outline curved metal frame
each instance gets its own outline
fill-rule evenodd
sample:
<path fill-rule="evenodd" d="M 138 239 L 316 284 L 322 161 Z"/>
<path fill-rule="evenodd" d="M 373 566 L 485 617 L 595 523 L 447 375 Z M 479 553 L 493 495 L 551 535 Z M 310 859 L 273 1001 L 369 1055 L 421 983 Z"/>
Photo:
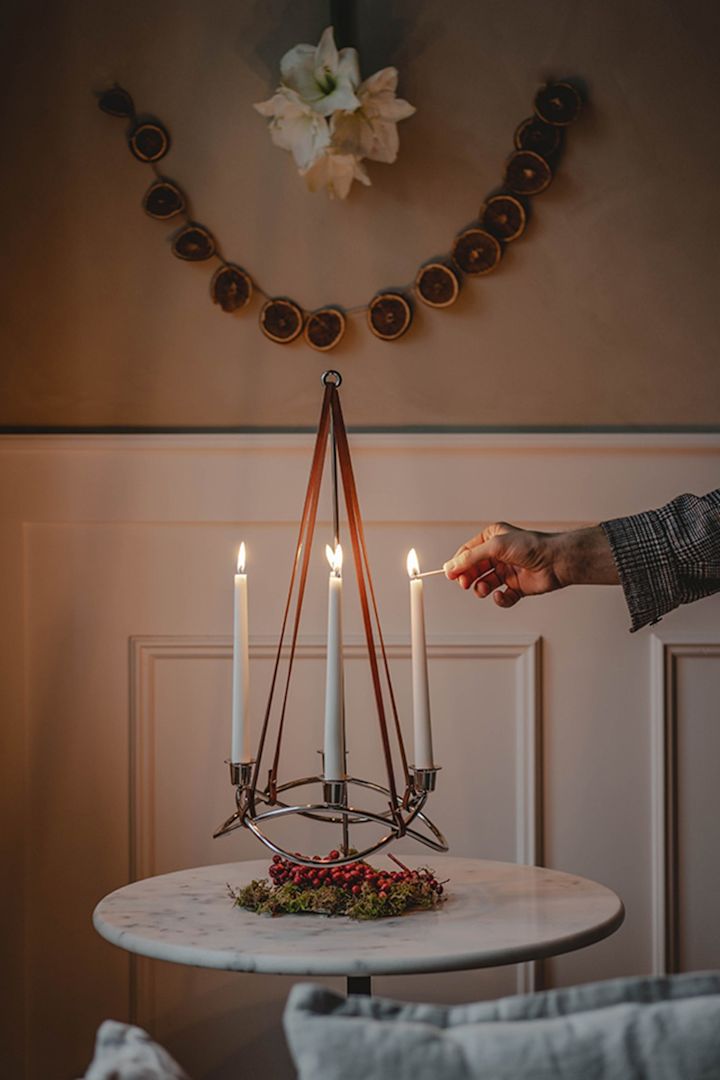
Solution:
<path fill-rule="evenodd" d="M 365 858 L 405 835 L 439 852 L 446 852 L 449 846 L 443 834 L 423 811 L 430 788 L 413 788 L 409 797 L 396 797 L 396 805 L 381 813 L 352 806 L 329 803 L 290 804 L 276 799 L 271 804 L 267 790 L 260 792 L 239 784 L 236 789 L 237 809 L 213 835 L 218 837 L 242 826 L 246 827 L 271 851 L 300 865 L 317 866 L 317 859 L 308 858 L 287 850 L 267 836 L 259 823 L 292 815 L 297 815 L 332 824 L 341 824 L 345 829 L 351 825 L 374 823 L 389 827 L 389 831 L 374 843 L 350 855 L 346 852 L 335 860 L 325 859 L 323 865 L 329 867 L 337 866 Z M 348 776 L 342 784 L 359 786 L 390 797 L 389 789 L 372 781 Z M 317 783 L 324 784 L 323 776 L 312 776 L 289 781 L 278 787 L 278 793 Z M 420 820 L 431 835 L 409 826 L 416 820 Z M 255 807 L 256 800 L 266 804 L 269 808 L 258 813 Z"/>

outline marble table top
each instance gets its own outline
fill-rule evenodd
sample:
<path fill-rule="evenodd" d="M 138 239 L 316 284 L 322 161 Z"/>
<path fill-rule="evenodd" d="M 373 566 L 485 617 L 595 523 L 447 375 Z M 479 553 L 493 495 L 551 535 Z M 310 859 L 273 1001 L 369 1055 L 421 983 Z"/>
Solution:
<path fill-rule="evenodd" d="M 430 863 L 439 879 L 448 878 L 446 901 L 437 908 L 370 922 L 314 915 L 260 916 L 233 906 L 225 885 L 239 886 L 267 875 L 268 859 L 188 869 L 135 882 L 108 895 L 97 906 L 92 917 L 96 930 L 110 942 L 139 955 L 193 966 L 275 974 L 360 976 L 474 969 L 531 960 L 579 949 L 609 936 L 623 923 L 624 907 L 616 894 L 600 884 L 571 874 L 515 864 L 435 855 L 431 857 L 401 856 L 406 864 L 416 867 Z M 386 857 L 372 860 L 375 865 L 385 865 Z"/>

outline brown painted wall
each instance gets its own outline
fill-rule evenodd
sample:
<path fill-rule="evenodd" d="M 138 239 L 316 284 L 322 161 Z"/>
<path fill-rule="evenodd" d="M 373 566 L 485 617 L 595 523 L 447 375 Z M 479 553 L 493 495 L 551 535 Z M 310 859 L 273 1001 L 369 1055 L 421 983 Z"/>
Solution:
<path fill-rule="evenodd" d="M 422 259 L 447 249 L 455 231 L 474 217 L 482 196 L 497 183 L 515 124 L 527 114 L 536 86 L 547 75 L 579 74 L 588 82 L 593 103 L 576 126 L 557 181 L 539 200 L 531 229 L 493 277 L 469 284 L 453 312 L 420 311 L 409 336 L 395 344 L 377 342 L 358 319 L 331 362 L 345 373 L 347 418 L 355 425 L 548 425 L 717 424 L 720 400 L 717 293 L 720 146 L 715 115 L 720 78 L 716 61 L 720 10 L 711 0 L 556 0 L 428 2 L 361 0 L 358 42 L 365 74 L 390 62 L 401 70 L 400 92 L 417 106 L 417 115 L 401 125 L 401 154 L 396 166 L 370 165 L 373 188 L 355 190 L 345 204 L 307 193 L 251 106 L 273 89 L 281 53 L 299 41 L 315 42 L 328 20 L 328 4 L 317 0 L 151 0 L 139 5 L 106 0 L 14 1 L 5 33 L 2 175 L 4 184 L 0 423 L 5 425 L 306 426 L 314 422 L 324 358 L 298 343 L 283 348 L 264 340 L 257 327 L 258 301 L 242 316 L 226 316 L 208 300 L 209 265 L 184 265 L 168 251 L 168 227 L 146 218 L 138 205 L 151 176 L 123 147 L 123 125 L 96 110 L 90 91 L 115 78 L 131 90 L 138 104 L 167 121 L 175 143 L 162 169 L 191 195 L 194 214 L 216 232 L 226 256 L 246 266 L 265 288 L 311 307 L 330 301 L 353 305 L 368 300 L 378 288 L 410 280 Z"/>

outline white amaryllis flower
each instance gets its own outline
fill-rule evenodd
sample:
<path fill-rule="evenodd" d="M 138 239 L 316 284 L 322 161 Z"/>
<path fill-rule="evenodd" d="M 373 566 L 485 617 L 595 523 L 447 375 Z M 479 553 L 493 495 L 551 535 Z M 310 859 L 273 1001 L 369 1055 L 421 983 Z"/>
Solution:
<path fill-rule="evenodd" d="M 339 150 L 380 162 L 393 163 L 396 159 L 399 147 L 397 123 L 413 114 L 416 110 L 409 102 L 396 97 L 398 73 L 394 67 L 388 67 L 377 72 L 362 83 L 357 92 L 361 107 L 353 111 L 338 112 L 331 120 L 332 145 Z"/>
<path fill-rule="evenodd" d="M 330 148 L 323 153 L 306 169 L 301 172 L 309 190 L 313 192 L 326 188 L 331 198 L 346 199 L 354 179 L 369 187 L 371 182 L 357 155 L 338 152 Z"/>
<path fill-rule="evenodd" d="M 415 112 L 414 106 L 396 96 L 398 74 L 395 68 L 387 67 L 360 83 L 358 55 L 354 48 L 336 49 L 332 26 L 324 31 L 317 47 L 301 44 L 288 51 L 281 61 L 282 82 L 270 99 L 255 105 L 255 109 L 269 120 L 272 143 L 292 153 L 301 175 L 312 192 L 326 188 L 331 197 L 346 198 L 354 180 L 369 186 L 370 180 L 361 162 L 363 158 L 388 163 L 395 162 L 399 146 L 397 123 Z"/>
<path fill-rule="evenodd" d="M 260 114 L 270 118 L 269 128 L 272 140 L 275 145 L 292 153 L 298 168 L 302 170 L 308 167 L 330 144 L 330 134 L 327 121 L 302 100 L 294 90 L 280 86 L 271 99 L 253 106 Z"/>
<path fill-rule="evenodd" d="M 345 48 L 338 51 L 335 44 L 333 27 L 327 27 L 323 33 L 317 47 L 301 44 L 288 51 L 281 60 L 281 75 L 283 84 L 296 92 L 300 98 L 316 112 L 326 117 L 339 109 L 352 111 L 361 104 L 354 93 L 360 82 L 358 54 L 354 48 Z"/>

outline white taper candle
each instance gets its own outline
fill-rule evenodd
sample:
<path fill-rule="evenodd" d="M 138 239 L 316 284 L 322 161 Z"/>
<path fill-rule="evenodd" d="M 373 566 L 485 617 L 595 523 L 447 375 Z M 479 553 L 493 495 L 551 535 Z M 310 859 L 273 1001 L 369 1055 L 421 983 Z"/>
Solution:
<path fill-rule="evenodd" d="M 232 709 L 231 762 L 251 762 L 249 730 L 249 645 L 247 576 L 244 571 L 245 565 L 245 544 L 241 543 L 238 554 L 237 569 L 234 579 L 233 661 Z"/>
<path fill-rule="evenodd" d="M 434 768 L 431 725 L 423 595 L 424 583 L 419 577 L 419 566 L 416 551 L 412 548 L 407 557 L 407 568 L 410 579 L 412 686 L 413 690 L 414 764 L 416 768 Z"/>
<path fill-rule="evenodd" d="M 342 622 L 342 550 L 339 544 L 334 551 L 327 545 L 326 553 L 331 569 L 329 580 L 326 679 L 324 732 L 324 780 L 339 781 L 345 776 L 344 745 L 344 727 L 343 720 L 344 698 Z"/>

